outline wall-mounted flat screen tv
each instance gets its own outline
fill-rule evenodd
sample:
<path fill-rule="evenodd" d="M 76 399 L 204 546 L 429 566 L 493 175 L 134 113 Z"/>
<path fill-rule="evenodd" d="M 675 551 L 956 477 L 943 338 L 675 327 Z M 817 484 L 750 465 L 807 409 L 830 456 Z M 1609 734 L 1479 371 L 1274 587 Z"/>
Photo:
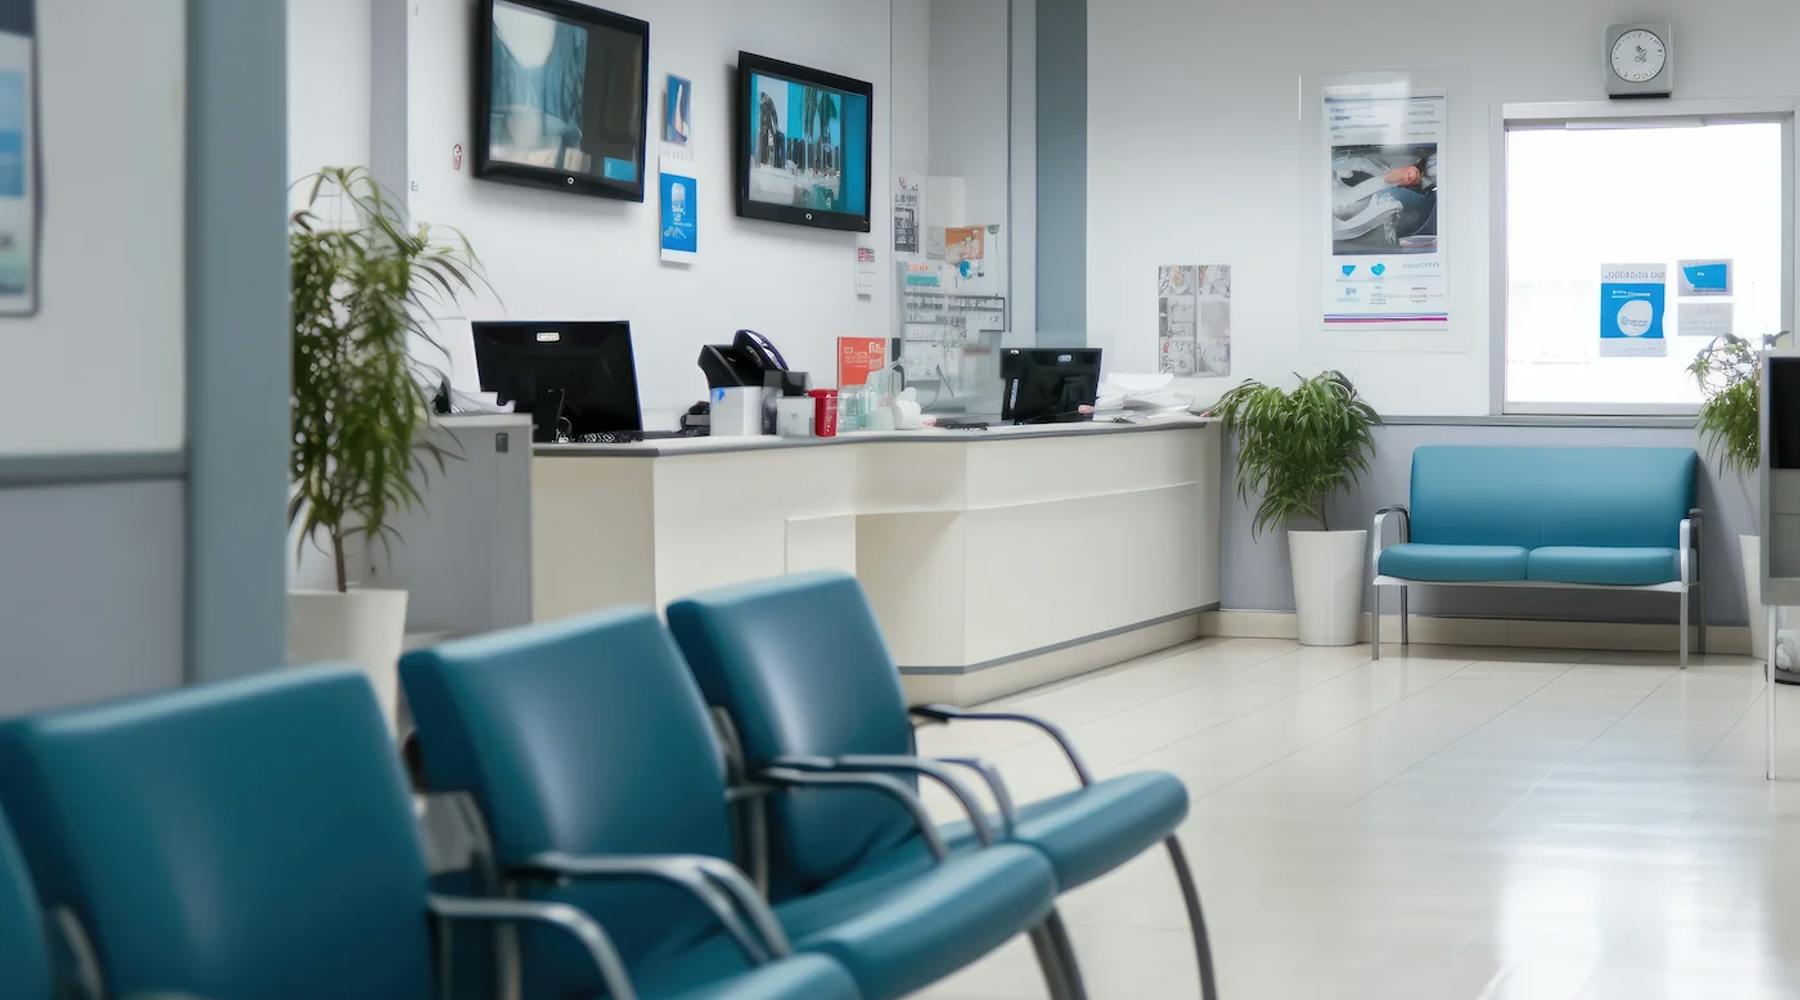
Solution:
<path fill-rule="evenodd" d="M 644 194 L 646 113 L 650 30 L 646 22 L 566 0 L 483 0 L 479 81 L 477 86 L 475 170 L 477 177 L 642 202 Z"/>
<path fill-rule="evenodd" d="M 741 217 L 859 232 L 870 232 L 873 87 L 868 83 L 748 53 L 740 53 L 736 164 L 736 210 Z"/>

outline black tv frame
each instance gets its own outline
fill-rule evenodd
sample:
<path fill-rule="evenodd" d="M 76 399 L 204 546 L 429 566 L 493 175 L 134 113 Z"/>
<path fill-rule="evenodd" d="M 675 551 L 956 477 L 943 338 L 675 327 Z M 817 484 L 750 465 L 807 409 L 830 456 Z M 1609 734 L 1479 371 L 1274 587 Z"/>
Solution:
<path fill-rule="evenodd" d="M 475 107 L 475 136 L 474 175 L 479 179 L 642 203 L 645 199 L 647 160 L 650 61 L 649 22 L 568 0 L 507 0 L 519 6 L 533 8 L 562 19 L 637 35 L 641 40 L 642 54 L 638 116 L 640 133 L 636 157 L 636 182 L 630 189 L 591 173 L 576 173 L 489 159 L 494 31 L 492 18 L 497 0 L 483 0 L 479 5 Z"/>
<path fill-rule="evenodd" d="M 874 87 L 871 83 L 751 53 L 739 51 L 734 123 L 737 134 L 733 138 L 736 213 L 739 217 L 833 230 L 870 233 L 874 207 L 873 178 Z M 770 204 L 753 200 L 749 197 L 751 140 L 749 93 L 751 75 L 756 72 L 862 96 L 868 101 L 869 126 L 865 134 L 864 164 L 870 190 L 865 200 L 866 210 L 862 216 Z"/>

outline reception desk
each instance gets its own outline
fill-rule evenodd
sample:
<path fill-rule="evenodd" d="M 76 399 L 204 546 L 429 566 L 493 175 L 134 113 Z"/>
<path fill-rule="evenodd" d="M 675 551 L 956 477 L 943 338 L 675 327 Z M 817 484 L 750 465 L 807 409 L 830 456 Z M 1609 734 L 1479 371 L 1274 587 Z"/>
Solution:
<path fill-rule="evenodd" d="M 850 434 L 831 439 L 689 438 L 620 445 L 537 445 L 532 462 L 532 614 L 540 622 L 628 601 L 662 607 L 675 598 L 718 585 L 826 567 L 856 573 L 872 601 L 913 698 L 967 703 L 1022 689 L 1181 642 L 1198 634 L 1200 612 L 1218 603 L 1220 431 L 1212 421 L 1184 418 L 1146 424 L 1082 424 L 967 431 Z"/>

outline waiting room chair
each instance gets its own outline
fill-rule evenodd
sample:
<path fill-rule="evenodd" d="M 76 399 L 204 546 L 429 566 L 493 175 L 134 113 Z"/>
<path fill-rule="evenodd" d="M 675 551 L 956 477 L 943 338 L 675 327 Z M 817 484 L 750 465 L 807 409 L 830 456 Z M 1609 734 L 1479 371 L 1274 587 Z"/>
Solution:
<path fill-rule="evenodd" d="M 980 806 L 955 775 L 971 774 L 989 786 L 1000 816 L 1003 839 L 1034 847 L 1052 863 L 1062 892 L 1092 881 L 1160 843 L 1168 850 L 1186 904 L 1205 997 L 1216 997 L 1213 963 L 1198 894 L 1175 830 L 1189 808 L 1186 789 L 1173 775 L 1152 771 L 1096 780 L 1067 735 L 1050 722 L 1017 713 L 968 711 L 940 705 L 910 709 L 873 612 L 854 577 L 823 571 L 729 587 L 673 603 L 668 610 L 669 624 L 709 703 L 727 714 L 735 731 L 744 769 L 753 778 L 774 768 L 836 774 L 875 770 L 939 783 L 962 804 L 970 819 L 943 829 L 942 836 L 958 852 L 979 843 L 984 823 Z M 860 853 L 864 865 L 880 868 L 921 853 L 919 837 L 876 802 L 850 804 L 797 798 L 774 803 L 769 812 L 769 853 L 775 885 L 806 881 L 818 844 L 837 841 Z M 1075 791 L 1015 807 L 1003 779 L 990 764 L 972 759 L 921 760 L 915 753 L 914 718 L 931 722 L 1004 721 L 1033 725 L 1050 736 L 1066 755 L 1081 786 Z"/>
<path fill-rule="evenodd" d="M 868 1000 L 885 1000 L 915 991 L 969 964 L 1045 918 L 1055 889 L 1048 864 L 1030 849 L 998 846 L 890 877 L 852 881 L 839 877 L 862 873 L 832 837 L 810 844 L 812 883 L 771 907 L 732 862 L 734 837 L 723 756 L 700 692 L 666 629 L 650 609 L 623 609 L 456 642 L 406 655 L 401 677 L 418 730 L 427 783 L 435 794 L 466 793 L 479 809 L 497 866 L 512 891 L 532 899 L 571 903 L 612 928 L 629 973 L 646 996 L 685 989 L 696 979 L 739 968 L 756 956 L 798 954 L 788 961 L 839 962 Z M 885 776 L 796 776 L 772 779 L 780 799 L 822 800 L 886 794 L 906 804 L 902 811 L 929 826 L 922 806 L 903 784 Z M 556 974 L 566 958 L 550 941 L 523 941 L 527 974 Z"/>
<path fill-rule="evenodd" d="M 432 932 L 453 921 L 555 928 L 584 960 L 560 984 L 562 996 L 636 997 L 609 938 L 591 918 L 566 905 L 520 900 L 448 898 L 430 895 L 413 805 L 374 695 L 361 675 L 348 667 L 311 667 L 19 721 L 0 729 L 0 788 L 43 905 L 73 914 L 105 996 L 191 994 L 239 1000 L 319 1000 L 323 998 L 427 999 L 446 986 L 436 969 L 449 957 L 433 945 Z M 695 994 L 693 1000 L 832 997 L 854 1000 L 850 992 L 746 990 Z"/>
<path fill-rule="evenodd" d="M 52 995 L 51 970 L 43 917 L 36 904 L 28 877 L 12 837 L 0 814 L 0 996 L 22 1000 L 48 1000 Z"/>

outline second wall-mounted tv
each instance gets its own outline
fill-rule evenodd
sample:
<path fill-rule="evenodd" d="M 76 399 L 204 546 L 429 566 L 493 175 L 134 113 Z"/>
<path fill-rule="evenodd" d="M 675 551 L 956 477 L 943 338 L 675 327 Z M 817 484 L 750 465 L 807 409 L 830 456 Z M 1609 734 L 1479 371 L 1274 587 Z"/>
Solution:
<path fill-rule="evenodd" d="M 742 217 L 857 232 L 870 232 L 873 87 L 869 83 L 752 54 L 740 52 L 736 158 L 737 212 Z"/>
<path fill-rule="evenodd" d="M 484 0 L 482 6 L 480 68 L 476 97 L 477 127 L 475 170 L 477 177 L 642 202 L 645 184 L 645 130 L 649 59 L 649 25 L 643 21 L 566 0 Z"/>

